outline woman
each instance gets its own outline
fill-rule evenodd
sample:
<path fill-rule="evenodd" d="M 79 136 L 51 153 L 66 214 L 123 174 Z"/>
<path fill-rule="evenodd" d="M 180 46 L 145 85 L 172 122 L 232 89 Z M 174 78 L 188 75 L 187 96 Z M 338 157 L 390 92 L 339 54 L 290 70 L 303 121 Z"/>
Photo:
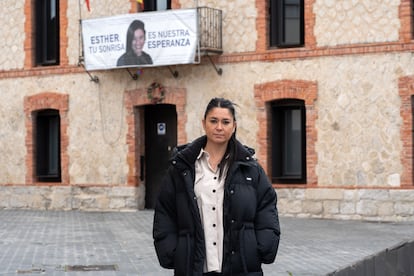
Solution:
<path fill-rule="evenodd" d="M 254 150 L 242 145 L 236 138 L 236 121 L 234 104 L 230 101 L 222 98 L 213 98 L 207 106 L 202 123 L 206 135 L 187 145 L 178 148 L 172 159 L 155 208 L 153 234 L 155 247 L 161 267 L 173 269 L 176 276 L 213 275 L 263 275 L 261 263 L 272 263 L 275 259 L 279 243 L 280 231 L 276 201 L 276 194 L 262 168 L 253 157 Z"/>
<path fill-rule="evenodd" d="M 119 58 L 117 62 L 117 66 L 150 64 L 154 64 L 153 63 L 152 59 L 149 54 L 145 53 L 143 50 L 146 40 L 145 35 L 146 35 L 144 23 L 139 20 L 134 20 L 130 25 L 127 31 L 126 52 Z"/>

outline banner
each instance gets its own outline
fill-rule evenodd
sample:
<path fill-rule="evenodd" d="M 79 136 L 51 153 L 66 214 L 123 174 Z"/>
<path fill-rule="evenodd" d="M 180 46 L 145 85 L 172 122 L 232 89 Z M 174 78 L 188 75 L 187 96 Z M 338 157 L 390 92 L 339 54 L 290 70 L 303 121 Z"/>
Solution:
<path fill-rule="evenodd" d="M 153 12 L 144 12 L 103 18 L 82 20 L 82 34 L 85 68 L 88 70 L 99 70 L 128 67 L 149 67 L 195 63 L 195 59 L 198 45 L 197 12 L 196 9 L 179 9 Z"/>

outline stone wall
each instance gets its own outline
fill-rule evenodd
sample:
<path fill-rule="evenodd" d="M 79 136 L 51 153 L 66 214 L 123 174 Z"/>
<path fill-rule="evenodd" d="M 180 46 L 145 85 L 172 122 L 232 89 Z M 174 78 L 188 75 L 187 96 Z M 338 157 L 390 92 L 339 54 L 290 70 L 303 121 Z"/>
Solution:
<path fill-rule="evenodd" d="M 338 188 L 328 189 L 327 188 L 287 189 L 277 189 L 278 197 L 278 209 L 281 216 L 287 216 L 313 218 L 379 221 L 412 221 L 414 212 L 414 190 L 361 189 L 342 189 Z"/>
<path fill-rule="evenodd" d="M 0 209 L 29 209 L 52 210 L 73 210 L 96 211 L 132 211 L 144 208 L 145 202 L 145 189 L 143 185 L 139 187 L 121 187 L 111 186 L 107 187 L 81 186 L 11 186 L 0 186 Z"/>
<path fill-rule="evenodd" d="M 400 0 L 370 1 L 334 0 L 316 0 L 313 8 L 316 18 L 315 30 L 314 30 L 318 46 L 346 45 L 360 43 L 369 43 L 389 41 L 398 41 L 399 30 L 401 26 L 399 18 L 399 10 Z"/>
<path fill-rule="evenodd" d="M 180 2 L 182 8 L 195 8 L 197 3 L 199 7 L 203 7 L 203 6 L 222 10 L 223 14 L 222 28 L 223 50 L 228 53 L 239 52 L 244 52 L 255 51 L 255 45 L 257 38 L 257 30 L 255 26 L 257 14 L 255 1 L 237 1 L 235 4 L 234 1 L 208 0 L 182 0 Z"/>
<path fill-rule="evenodd" d="M 2 26 L 1 25 L 2 35 L 2 45 L 0 53 L 0 70 L 5 70 L 9 69 L 22 68 L 24 63 L 24 40 L 26 36 L 24 32 L 24 23 L 25 19 L 23 15 L 24 2 L 22 1 L 5 0 L 0 2 L 0 9 L 5 16 L 3 20 L 1 20 Z"/>

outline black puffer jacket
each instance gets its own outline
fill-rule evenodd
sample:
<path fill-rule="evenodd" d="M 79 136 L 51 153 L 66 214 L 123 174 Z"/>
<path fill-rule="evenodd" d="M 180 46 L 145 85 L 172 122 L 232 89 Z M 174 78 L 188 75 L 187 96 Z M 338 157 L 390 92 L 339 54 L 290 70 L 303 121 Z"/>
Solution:
<path fill-rule="evenodd" d="M 276 202 L 276 194 L 263 170 L 252 156 L 254 151 L 243 146 L 237 141 L 237 155 L 225 181 L 223 214 L 224 218 L 224 236 L 222 274 L 226 275 L 248 275 L 263 275 L 261 263 L 272 263 L 275 259 L 279 244 L 280 230 Z M 207 143 L 205 135 L 192 143 L 180 148 L 171 160 L 171 164 L 161 190 L 155 209 L 153 233 L 155 248 L 161 267 L 173 269 L 176 276 L 195 276 L 202 275 L 205 256 L 204 234 L 194 191 L 195 168 L 194 164 L 201 149 Z"/>

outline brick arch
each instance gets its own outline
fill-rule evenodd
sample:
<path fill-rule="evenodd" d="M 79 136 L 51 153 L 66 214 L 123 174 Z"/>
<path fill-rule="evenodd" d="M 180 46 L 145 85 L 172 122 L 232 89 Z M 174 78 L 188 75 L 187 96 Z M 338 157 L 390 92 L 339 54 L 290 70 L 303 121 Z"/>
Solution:
<path fill-rule="evenodd" d="M 402 123 L 400 132 L 402 144 L 401 161 L 403 169 L 401 177 L 400 182 L 403 187 L 413 186 L 413 132 L 413 109 L 411 101 L 411 97 L 414 96 L 414 76 L 407 76 L 399 79 L 399 93 L 401 100 L 401 107 L 400 112 L 402 119 Z"/>
<path fill-rule="evenodd" d="M 314 186 L 318 183 L 315 169 L 317 162 L 317 157 L 315 149 L 315 144 L 317 137 L 317 131 L 315 125 L 317 117 L 317 111 L 315 106 L 315 102 L 317 98 L 317 82 L 297 80 L 281 80 L 262 84 L 258 84 L 254 86 L 255 103 L 257 108 L 257 119 L 260 131 L 257 134 L 258 147 L 257 156 L 269 176 L 271 169 L 270 155 L 271 137 L 270 123 L 271 119 L 270 108 L 270 102 L 274 100 L 283 99 L 299 99 L 304 100 L 306 112 L 306 153 L 307 185 Z"/>
<path fill-rule="evenodd" d="M 54 109 L 59 111 L 60 118 L 61 154 L 61 182 L 57 183 L 47 183 L 47 185 L 70 185 L 69 174 L 69 162 L 68 147 L 69 143 L 68 132 L 68 120 L 69 98 L 68 94 L 62 94 L 50 92 L 46 92 L 30 96 L 26 96 L 24 99 L 25 125 L 26 125 L 26 137 L 25 142 L 27 151 L 26 160 L 26 185 L 41 184 L 44 182 L 37 182 L 34 171 L 34 163 L 35 153 L 33 139 L 34 141 L 34 124 L 32 116 L 34 112 L 46 109 Z"/>
<path fill-rule="evenodd" d="M 152 104 L 147 95 L 147 92 L 145 88 L 126 91 L 125 100 L 127 131 L 126 142 L 128 149 L 127 158 L 128 170 L 127 185 L 132 186 L 139 186 L 140 182 L 138 173 L 135 169 L 140 167 L 140 161 L 138 152 L 142 151 L 144 146 L 143 143 L 135 142 L 143 140 L 143 134 L 138 132 L 135 126 L 140 124 L 139 120 L 135 114 L 134 107 L 142 106 Z M 187 140 L 185 129 L 185 125 L 187 121 L 187 116 L 185 112 L 186 96 L 186 90 L 183 88 L 170 88 L 166 87 L 165 97 L 161 104 L 171 104 L 176 106 L 177 116 L 177 140 L 178 144 L 184 144 Z M 137 139 L 137 135 L 141 135 L 141 139 Z"/>

